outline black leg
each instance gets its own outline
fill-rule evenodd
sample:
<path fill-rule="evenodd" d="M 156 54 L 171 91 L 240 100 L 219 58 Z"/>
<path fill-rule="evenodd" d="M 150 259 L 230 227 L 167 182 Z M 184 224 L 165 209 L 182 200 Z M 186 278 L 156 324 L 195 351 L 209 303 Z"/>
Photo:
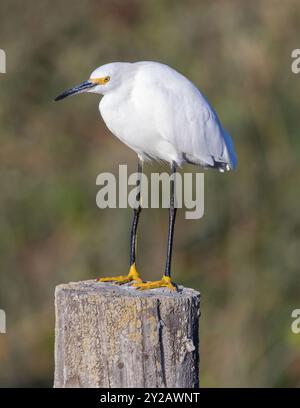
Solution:
<path fill-rule="evenodd" d="M 137 198 L 138 206 L 134 209 L 134 213 L 131 230 L 130 245 L 130 266 L 128 275 L 124 275 L 113 277 L 107 277 L 101 278 L 97 281 L 104 282 L 112 282 L 119 285 L 127 283 L 134 281 L 137 282 L 142 283 L 142 279 L 140 277 L 135 265 L 136 257 L 136 243 L 137 229 L 139 217 L 141 210 L 141 181 L 142 167 L 142 163 L 140 159 L 138 159 L 138 175 L 136 184 L 137 188 Z"/>
<path fill-rule="evenodd" d="M 172 174 L 170 190 L 170 201 L 169 218 L 168 241 L 167 253 L 167 257 L 165 271 L 165 276 L 170 277 L 171 273 L 171 262 L 172 252 L 173 242 L 174 228 L 176 216 L 177 209 L 175 206 L 175 182 L 176 168 L 176 164 L 177 163 L 173 162 L 171 168 Z"/>
<path fill-rule="evenodd" d="M 136 186 L 137 184 L 138 190 L 137 195 L 138 207 L 133 209 L 133 218 L 131 230 L 130 243 L 130 266 L 132 266 L 136 261 L 136 245 L 137 229 L 141 207 L 140 201 L 141 197 L 141 183 L 142 163 L 141 161 L 138 157 L 138 169 L 137 167 L 138 176 Z"/>

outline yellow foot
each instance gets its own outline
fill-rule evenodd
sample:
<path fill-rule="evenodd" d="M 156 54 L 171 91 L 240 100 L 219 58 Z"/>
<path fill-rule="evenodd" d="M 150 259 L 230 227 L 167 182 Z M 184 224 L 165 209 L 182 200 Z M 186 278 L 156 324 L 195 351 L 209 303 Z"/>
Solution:
<path fill-rule="evenodd" d="M 141 282 L 131 285 L 133 286 L 140 290 L 145 290 L 163 287 L 166 287 L 170 289 L 171 290 L 175 291 L 177 290 L 176 286 L 172 283 L 170 277 L 165 276 L 164 275 L 160 281 L 147 282 L 145 283 Z"/>
<path fill-rule="evenodd" d="M 111 282 L 120 285 L 133 281 L 139 282 L 142 283 L 142 279 L 140 277 L 138 272 L 136 271 L 135 263 L 131 265 L 128 275 L 123 275 L 116 277 L 111 277 L 101 278 L 97 280 L 100 282 Z"/>

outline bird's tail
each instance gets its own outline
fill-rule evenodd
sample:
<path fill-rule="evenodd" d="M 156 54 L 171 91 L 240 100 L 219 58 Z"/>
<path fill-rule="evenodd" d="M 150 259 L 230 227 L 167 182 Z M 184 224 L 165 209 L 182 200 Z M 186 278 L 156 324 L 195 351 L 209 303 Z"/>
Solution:
<path fill-rule="evenodd" d="M 232 139 L 228 133 L 223 129 L 223 136 L 225 141 L 227 153 L 227 164 L 228 164 L 230 168 L 229 170 L 234 170 L 237 166 L 237 155 L 236 155 Z"/>

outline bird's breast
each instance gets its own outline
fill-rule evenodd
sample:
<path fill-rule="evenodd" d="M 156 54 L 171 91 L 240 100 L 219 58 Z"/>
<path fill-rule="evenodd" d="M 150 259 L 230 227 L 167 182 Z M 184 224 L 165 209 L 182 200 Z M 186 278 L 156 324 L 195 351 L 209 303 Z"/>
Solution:
<path fill-rule="evenodd" d="M 99 107 L 100 113 L 109 130 L 124 143 L 134 150 L 138 153 L 144 152 L 150 154 L 159 136 L 151 119 L 151 112 L 148 116 L 130 97 L 119 98 L 107 95 L 102 98 Z"/>

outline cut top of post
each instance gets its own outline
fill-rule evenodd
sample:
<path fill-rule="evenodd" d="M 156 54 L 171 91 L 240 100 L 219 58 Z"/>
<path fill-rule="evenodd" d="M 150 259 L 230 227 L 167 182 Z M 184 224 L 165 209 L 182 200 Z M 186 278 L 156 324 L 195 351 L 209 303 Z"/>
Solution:
<path fill-rule="evenodd" d="M 81 294 L 83 295 L 87 293 L 91 294 L 94 293 L 95 295 L 101 293 L 101 296 L 106 296 L 110 297 L 115 296 L 119 296 L 149 298 L 181 298 L 200 297 L 200 293 L 194 289 L 188 288 L 178 285 L 178 289 L 176 292 L 171 290 L 167 288 L 161 288 L 146 290 L 138 290 L 129 284 L 119 285 L 108 283 L 98 282 L 94 280 L 90 280 L 86 281 L 76 282 L 71 282 L 67 284 L 62 284 L 56 287 L 56 292 L 65 290 L 69 292 L 75 292 L 79 295 Z"/>

